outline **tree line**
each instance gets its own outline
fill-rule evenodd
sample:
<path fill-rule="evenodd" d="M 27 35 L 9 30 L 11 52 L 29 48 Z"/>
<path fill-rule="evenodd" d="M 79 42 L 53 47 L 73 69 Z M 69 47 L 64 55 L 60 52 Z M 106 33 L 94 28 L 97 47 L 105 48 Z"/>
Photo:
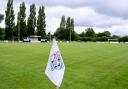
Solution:
<path fill-rule="evenodd" d="M 15 23 L 15 18 L 16 18 L 14 14 L 13 4 L 13 0 L 8 0 L 6 9 L 5 14 L 5 28 L 0 28 L 0 40 L 22 40 L 27 37 L 33 35 L 37 35 L 43 37 L 41 38 L 45 38 L 49 39 L 51 35 L 51 33 L 46 34 L 46 25 L 45 19 L 46 17 L 45 12 L 45 8 L 44 6 L 40 6 L 39 9 L 37 18 L 36 16 L 36 8 L 35 4 L 31 4 L 30 7 L 30 13 L 27 20 L 26 19 L 26 7 L 25 2 L 22 2 L 19 7 L 19 11 L 17 15 L 17 23 Z M 108 39 L 116 39 L 120 42 L 128 42 L 128 36 L 121 37 L 114 35 L 112 36 L 110 32 L 108 31 L 107 31 L 96 33 L 93 28 L 86 28 L 83 32 L 79 34 L 74 31 L 75 24 L 74 23 L 74 19 L 70 17 L 68 17 L 62 16 L 61 18 L 60 25 L 57 29 L 55 33 L 51 36 L 53 37 L 53 36 L 57 38 L 57 40 L 70 41 L 94 41 L 92 42 L 101 41 L 108 41 Z M 4 19 L 4 15 L 1 15 L 0 13 L 0 22 Z"/>
<path fill-rule="evenodd" d="M 46 37 L 46 30 L 45 13 L 44 9 L 45 10 L 44 6 L 40 6 L 38 13 L 38 17 L 36 19 L 36 8 L 35 4 L 31 4 L 30 7 L 30 13 L 28 18 L 26 22 L 26 6 L 24 2 L 21 3 L 19 9 L 19 11 L 17 17 L 17 23 L 15 23 L 15 18 L 16 18 L 14 14 L 13 4 L 13 0 L 8 0 L 6 9 L 5 14 L 5 29 L 3 28 L 0 29 L 0 39 L 9 40 L 24 40 L 22 39 L 31 35 L 37 35 L 42 37 Z M 3 16 L 1 14 L 0 17 L 0 21 L 3 20 Z"/>
<path fill-rule="evenodd" d="M 60 40 L 71 40 L 69 41 L 74 40 L 75 36 L 74 38 L 75 34 L 74 27 L 74 19 L 70 17 L 69 16 L 66 20 L 65 16 L 62 16 L 59 28 L 57 28 L 56 32 L 54 34 L 55 37 Z"/>
<path fill-rule="evenodd" d="M 59 28 L 57 28 L 56 33 L 55 31 L 54 36 L 59 40 L 68 41 L 66 40 L 71 41 L 80 41 L 87 42 L 89 41 L 94 42 L 99 41 L 103 42 L 104 41 L 108 41 L 110 39 L 116 39 L 113 41 L 124 42 L 128 42 L 128 36 L 121 37 L 116 35 L 110 35 L 112 34 L 108 31 L 107 31 L 96 33 L 93 28 L 86 28 L 84 32 L 83 30 L 83 32 L 79 34 L 74 31 L 74 19 L 70 17 L 67 17 L 67 20 L 64 15 L 63 17 L 62 15 L 61 20 Z"/>

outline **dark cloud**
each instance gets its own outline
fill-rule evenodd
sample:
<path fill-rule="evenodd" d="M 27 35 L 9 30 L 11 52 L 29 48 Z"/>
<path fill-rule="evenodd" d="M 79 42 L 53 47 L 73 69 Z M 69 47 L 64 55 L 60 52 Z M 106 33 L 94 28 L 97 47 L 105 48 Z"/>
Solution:
<path fill-rule="evenodd" d="M 14 0 L 14 2 L 18 3 L 23 1 L 27 3 L 28 4 L 34 3 L 38 6 L 41 6 L 42 4 L 46 6 L 44 7 L 52 7 L 61 6 L 71 8 L 78 8 L 85 7 L 89 7 L 93 8 L 96 12 L 104 14 L 110 16 L 119 18 L 119 17 L 124 19 L 128 19 L 128 4 L 127 6 L 128 0 Z"/>
<path fill-rule="evenodd" d="M 50 7 L 61 6 L 72 8 L 78 8 L 85 7 L 89 7 L 93 8 L 96 12 L 108 15 L 108 16 L 117 17 L 117 18 L 119 17 L 124 19 L 128 19 L 128 10 L 127 12 L 128 8 L 128 4 L 127 6 L 128 0 L 46 0 L 44 3 L 46 7 Z"/>
<path fill-rule="evenodd" d="M 125 3 L 128 3 L 128 1 L 126 0 L 105 0 L 103 1 L 97 0 L 97 2 L 93 2 L 90 6 L 97 12 L 100 13 L 113 17 L 119 18 L 128 19 L 128 13 L 127 8 L 128 10 L 128 5 Z"/>
<path fill-rule="evenodd" d="M 45 0 L 44 4 L 45 2 L 45 6 L 52 7 L 59 6 L 63 6 L 72 8 L 76 8 L 86 6 L 89 2 L 90 4 L 90 0 Z"/>

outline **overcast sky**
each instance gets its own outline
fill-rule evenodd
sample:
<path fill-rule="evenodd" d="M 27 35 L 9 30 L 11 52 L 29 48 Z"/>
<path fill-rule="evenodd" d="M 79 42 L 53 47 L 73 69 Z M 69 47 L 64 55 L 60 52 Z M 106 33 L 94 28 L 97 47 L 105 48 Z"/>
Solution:
<path fill-rule="evenodd" d="M 96 32 L 110 31 L 112 34 L 121 36 L 128 35 L 128 0 L 14 0 L 14 4 L 15 18 L 17 18 L 17 14 L 19 10 L 19 6 L 22 1 L 25 1 L 26 5 L 26 13 L 28 18 L 29 12 L 29 6 L 33 3 L 37 4 L 36 5 L 37 15 L 39 6 L 44 5 L 45 7 L 46 18 L 47 26 L 46 25 L 47 32 L 55 32 L 58 27 L 59 27 L 61 16 L 65 14 L 66 18 L 69 16 L 75 19 L 75 30 L 78 34 L 79 33 L 85 30 L 85 28 L 89 27 L 93 27 Z M 4 14 L 6 9 L 7 0 L 0 0 L 0 13 Z M 0 25 L 2 27 L 4 27 L 4 20 Z"/>

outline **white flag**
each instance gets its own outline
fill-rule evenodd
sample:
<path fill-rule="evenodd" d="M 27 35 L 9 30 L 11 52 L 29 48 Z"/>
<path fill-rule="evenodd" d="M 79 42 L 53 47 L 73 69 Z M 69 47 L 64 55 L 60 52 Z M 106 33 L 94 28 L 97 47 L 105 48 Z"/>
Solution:
<path fill-rule="evenodd" d="M 50 53 L 48 63 L 46 68 L 45 73 L 48 77 L 56 86 L 60 87 L 61 83 L 63 79 L 65 68 L 65 67 L 61 54 L 56 41 L 54 38 L 53 41 Z"/>

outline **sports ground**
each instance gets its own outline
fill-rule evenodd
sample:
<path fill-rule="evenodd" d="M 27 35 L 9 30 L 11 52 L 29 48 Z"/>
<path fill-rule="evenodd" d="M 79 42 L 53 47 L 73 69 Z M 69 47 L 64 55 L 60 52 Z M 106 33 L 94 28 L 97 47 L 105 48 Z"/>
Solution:
<path fill-rule="evenodd" d="M 103 43 L 105 44 L 97 43 L 59 43 L 59 47 L 66 67 L 65 72 L 64 78 L 60 89 L 128 89 L 128 44 L 115 44 Z M 46 76 L 44 73 L 45 69 L 47 63 L 51 45 L 50 43 L 0 43 L 0 89 L 55 89 L 55 87 L 52 83 Z"/>

